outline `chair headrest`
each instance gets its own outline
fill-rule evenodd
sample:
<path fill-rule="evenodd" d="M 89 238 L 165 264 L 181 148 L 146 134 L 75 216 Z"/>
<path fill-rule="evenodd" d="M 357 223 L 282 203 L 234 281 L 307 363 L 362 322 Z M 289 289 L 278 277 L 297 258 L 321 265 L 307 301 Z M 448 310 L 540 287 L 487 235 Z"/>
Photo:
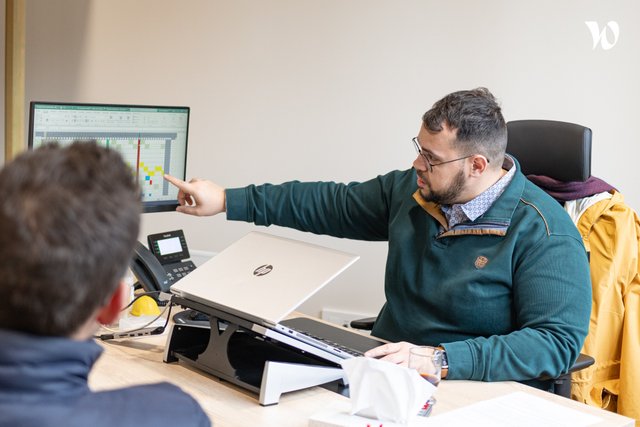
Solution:
<path fill-rule="evenodd" d="M 586 181 L 591 175 L 591 149 L 592 133 L 591 129 L 580 125 L 558 121 L 540 120 L 519 120 L 507 122 L 508 135 L 507 152 L 515 157 L 518 161 L 524 174 L 542 175 L 566 182 L 573 181 Z"/>

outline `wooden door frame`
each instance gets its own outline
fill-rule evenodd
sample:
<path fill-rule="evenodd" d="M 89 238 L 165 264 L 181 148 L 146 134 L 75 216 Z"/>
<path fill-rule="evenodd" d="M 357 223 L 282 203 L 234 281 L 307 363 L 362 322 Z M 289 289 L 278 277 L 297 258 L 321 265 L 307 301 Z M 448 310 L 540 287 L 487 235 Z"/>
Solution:
<path fill-rule="evenodd" d="M 5 57 L 5 162 L 9 161 L 26 148 L 26 142 L 24 136 L 25 122 L 25 0 L 6 0 Z"/>

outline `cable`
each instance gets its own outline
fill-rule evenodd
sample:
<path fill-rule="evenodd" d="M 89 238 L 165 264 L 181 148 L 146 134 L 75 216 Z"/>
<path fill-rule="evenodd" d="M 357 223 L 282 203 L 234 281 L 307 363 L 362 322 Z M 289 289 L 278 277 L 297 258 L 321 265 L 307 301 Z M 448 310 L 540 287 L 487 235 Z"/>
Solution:
<path fill-rule="evenodd" d="M 130 307 L 140 298 L 144 296 L 149 296 L 155 294 L 159 294 L 163 292 L 161 291 L 147 291 L 149 292 L 144 292 L 136 294 L 134 294 L 134 298 L 124 307 L 120 311 L 124 311 Z M 157 302 L 156 298 L 153 299 Z"/>
<path fill-rule="evenodd" d="M 172 298 L 160 314 L 144 325 L 137 328 L 124 331 L 115 330 L 103 325 L 102 327 L 112 333 L 108 334 L 94 335 L 94 338 L 99 339 L 104 341 L 114 339 L 126 338 L 150 335 L 157 335 L 163 333 L 169 322 L 173 305 Z M 164 326 L 147 328 L 153 323 L 164 315 L 164 313 L 168 311 Z"/>
<path fill-rule="evenodd" d="M 136 294 L 138 296 L 146 295 L 159 294 L 164 292 L 162 291 L 157 290 L 159 291 L 146 291 L 142 293 Z M 162 300 L 157 297 L 153 297 L 156 301 L 158 305 L 159 306 L 163 306 L 167 305 L 168 300 Z M 134 291 L 137 291 L 141 289 L 144 289 L 140 283 L 141 282 L 135 282 L 133 286 L 134 287 Z M 129 305 L 135 301 L 135 299 L 129 304 Z M 126 309 L 128 306 L 124 308 Z"/>
<path fill-rule="evenodd" d="M 133 329 L 126 331 L 122 331 L 123 332 L 132 332 L 148 327 L 161 317 L 163 316 L 163 315 L 171 305 L 167 305 L 156 317 L 149 321 L 145 324 L 134 329 Z M 108 326 L 104 325 L 103 324 L 102 328 L 108 331 L 116 333 L 121 333 L 121 331 L 120 330 L 116 329 L 109 328 Z"/>

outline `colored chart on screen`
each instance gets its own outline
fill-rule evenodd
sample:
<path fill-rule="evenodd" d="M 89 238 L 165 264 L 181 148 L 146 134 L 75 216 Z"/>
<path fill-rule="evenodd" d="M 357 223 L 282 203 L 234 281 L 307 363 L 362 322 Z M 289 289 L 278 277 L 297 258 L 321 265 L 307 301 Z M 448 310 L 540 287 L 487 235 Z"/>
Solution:
<path fill-rule="evenodd" d="M 189 111 L 188 107 L 154 107 L 92 104 L 70 104 L 32 103 L 29 142 L 33 148 L 49 142 L 56 141 L 63 146 L 74 141 L 95 141 L 99 144 L 119 152 L 130 167 L 140 185 L 144 203 L 175 203 L 177 196 L 177 189 L 162 178 L 167 173 L 184 179 L 186 166 L 186 152 Z"/>

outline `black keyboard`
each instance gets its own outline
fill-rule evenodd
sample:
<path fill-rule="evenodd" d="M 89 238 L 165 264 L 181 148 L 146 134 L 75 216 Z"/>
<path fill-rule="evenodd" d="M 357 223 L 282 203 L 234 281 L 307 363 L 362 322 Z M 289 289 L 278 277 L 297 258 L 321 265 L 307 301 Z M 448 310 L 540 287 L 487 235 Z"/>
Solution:
<path fill-rule="evenodd" d="M 302 317 L 282 321 L 281 325 L 303 334 L 328 345 L 336 348 L 346 353 L 357 357 L 363 355 L 363 353 L 372 348 L 385 344 L 385 343 L 374 338 L 356 333 L 322 322 L 310 318 Z"/>
<path fill-rule="evenodd" d="M 359 357 L 363 355 L 363 352 L 346 346 L 323 337 L 316 335 L 312 334 L 311 332 L 300 329 L 292 328 L 289 326 L 290 328 L 299 333 L 334 348 L 351 355 L 355 357 Z"/>

